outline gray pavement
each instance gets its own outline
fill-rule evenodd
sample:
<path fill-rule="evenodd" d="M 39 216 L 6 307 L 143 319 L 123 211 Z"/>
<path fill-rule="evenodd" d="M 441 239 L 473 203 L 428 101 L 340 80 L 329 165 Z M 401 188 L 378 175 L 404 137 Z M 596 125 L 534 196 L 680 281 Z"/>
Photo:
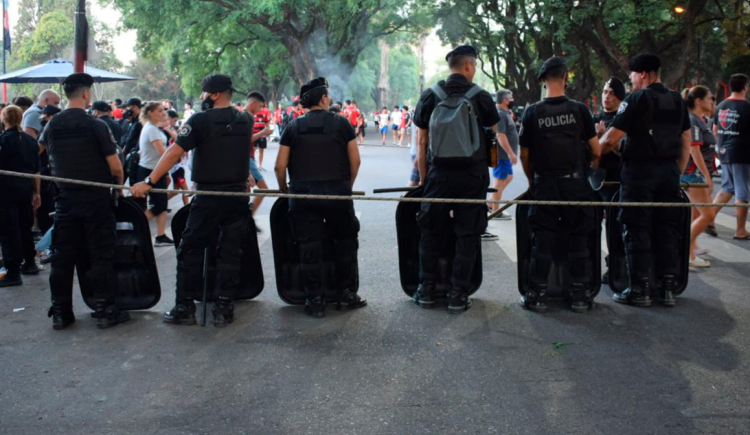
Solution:
<path fill-rule="evenodd" d="M 161 302 L 148 312 L 132 312 L 133 321 L 104 332 L 97 329 L 80 297 L 76 299 L 77 324 L 65 331 L 53 331 L 46 313 L 49 304 L 48 271 L 26 279 L 24 287 L 0 290 L 0 433 L 5 434 L 318 434 L 733 434 L 750 433 L 749 379 L 750 332 L 750 243 L 731 240 L 733 211 L 723 211 L 718 239 L 707 241 L 712 268 L 691 275 L 690 285 L 674 309 L 625 307 L 612 303 L 609 289 L 602 288 L 596 309 L 580 316 L 557 304 L 544 316 L 524 311 L 517 304 L 514 222 L 491 222 L 492 230 L 502 236 L 498 242 L 483 242 L 484 282 L 471 309 L 460 316 L 448 315 L 444 309 L 424 310 L 414 305 L 400 289 L 394 217 L 396 203 L 356 202 L 362 223 L 360 261 L 361 294 L 370 301 L 368 308 L 343 314 L 330 309 L 325 320 L 306 317 L 300 307 L 285 306 L 276 293 L 268 220 L 271 200 L 266 200 L 257 213 L 266 290 L 254 301 L 237 303 L 236 322 L 224 329 L 163 325 L 160 315 L 173 304 L 176 261 L 173 248 L 156 248 L 163 294 Z M 407 148 L 368 146 L 361 148 L 363 163 L 356 190 L 405 185 L 411 168 Z M 527 187 L 521 175 L 511 185 L 505 198 L 516 196 Z M 271 169 L 278 144 L 271 144 L 263 166 Z M 372 132 L 367 143 L 380 143 Z M 277 185 L 269 169 L 270 187 Z"/>

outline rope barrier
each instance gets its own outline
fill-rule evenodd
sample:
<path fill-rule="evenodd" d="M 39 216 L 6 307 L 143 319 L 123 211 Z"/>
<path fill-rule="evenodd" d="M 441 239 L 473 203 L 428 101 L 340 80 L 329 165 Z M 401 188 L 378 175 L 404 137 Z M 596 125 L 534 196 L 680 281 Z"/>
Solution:
<path fill-rule="evenodd" d="M 609 207 L 614 205 L 610 202 L 584 201 L 552 201 L 530 200 L 496 200 L 445 198 L 420 198 L 359 196 L 315 195 L 281 193 L 277 190 L 265 190 L 257 189 L 252 192 L 229 192 L 190 190 L 150 189 L 151 193 L 172 193 L 186 195 L 197 195 L 235 197 L 271 197 L 293 199 L 370 201 L 391 202 L 468 204 L 532 205 L 559 206 L 592 206 Z M 21 173 L 10 171 L 0 170 L 0 175 L 57 182 L 118 190 L 130 190 L 130 187 L 113 184 L 93 182 L 42 175 Z M 744 203 L 739 204 L 735 203 L 720 204 L 706 203 L 669 203 L 647 202 L 627 202 L 616 204 L 623 207 L 658 207 L 665 208 L 696 207 L 715 207 L 750 208 L 750 204 Z M 695 185 L 686 185 L 690 187 L 700 187 Z"/>

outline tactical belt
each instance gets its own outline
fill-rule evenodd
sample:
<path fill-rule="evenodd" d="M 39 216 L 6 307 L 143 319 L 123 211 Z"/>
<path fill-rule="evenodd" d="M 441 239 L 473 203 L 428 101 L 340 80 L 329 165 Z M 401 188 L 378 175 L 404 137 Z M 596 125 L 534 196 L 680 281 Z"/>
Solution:
<path fill-rule="evenodd" d="M 534 177 L 535 180 L 550 178 L 574 179 L 580 179 L 587 178 L 587 174 L 584 172 L 575 172 L 570 174 L 560 175 L 547 175 L 535 174 Z"/>

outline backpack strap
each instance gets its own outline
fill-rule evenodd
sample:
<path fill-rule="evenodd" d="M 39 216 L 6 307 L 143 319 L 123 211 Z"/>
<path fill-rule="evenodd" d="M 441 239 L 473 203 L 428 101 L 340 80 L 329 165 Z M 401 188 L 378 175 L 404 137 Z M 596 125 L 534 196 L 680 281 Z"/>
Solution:
<path fill-rule="evenodd" d="M 476 85 L 474 85 L 466 92 L 464 96 L 466 99 L 470 99 L 482 92 L 483 90 L 480 86 Z"/>
<path fill-rule="evenodd" d="M 445 101 L 448 97 L 447 95 L 440 85 L 436 83 L 437 84 L 433 85 L 430 89 L 437 97 L 440 101 Z"/>

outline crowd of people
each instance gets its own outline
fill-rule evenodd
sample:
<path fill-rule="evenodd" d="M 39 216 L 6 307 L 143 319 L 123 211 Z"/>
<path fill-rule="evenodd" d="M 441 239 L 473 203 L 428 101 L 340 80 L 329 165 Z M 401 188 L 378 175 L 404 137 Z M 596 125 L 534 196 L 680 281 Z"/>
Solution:
<path fill-rule="evenodd" d="M 612 201 L 617 193 L 624 202 L 680 202 L 680 182 L 691 202 L 714 203 L 717 207 L 693 208 L 689 255 L 691 268 L 710 267 L 697 240 L 702 233 L 718 236 L 713 223 L 721 206 L 731 200 L 747 205 L 750 193 L 750 104 L 746 101 L 750 78 L 735 73 L 728 82 L 731 95 L 717 106 L 716 97 L 706 86 L 694 86 L 679 94 L 662 86 L 660 58 L 647 53 L 630 60 L 630 95 L 623 80 L 611 77 L 602 88 L 602 113 L 592 114 L 587 106 L 564 96 L 569 76 L 565 59 L 554 56 L 545 62 L 537 77 L 546 84 L 546 98 L 527 107 L 519 120 L 513 112 L 515 102 L 512 90 L 503 89 L 492 95 L 473 83 L 478 53 L 473 46 L 460 46 L 446 56 L 451 75 L 423 92 L 414 110 L 400 104 L 371 114 L 384 146 L 391 131 L 392 146 L 410 146 L 413 169 L 408 183 L 424 187 L 424 198 L 460 198 L 484 200 L 493 177 L 491 200 L 499 200 L 513 179 L 513 168 L 519 160 L 529 184 L 529 199 L 563 201 Z M 146 217 L 156 222 L 155 246 L 174 246 L 166 231 L 171 196 L 151 189 L 205 190 L 235 192 L 268 187 L 263 175 L 265 151 L 270 139 L 281 142 L 274 170 L 280 190 L 293 193 L 349 195 L 360 165 L 359 147 L 363 146 L 369 122 L 355 101 L 334 102 L 323 77 L 307 83 L 286 109 L 278 102 L 272 112 L 262 92 L 249 92 L 241 103 L 231 101 L 236 92 L 229 77 L 217 74 L 204 78 L 199 113 L 187 102 L 181 117 L 172 101 L 91 101 L 91 76 L 76 73 L 64 81 L 67 109 L 61 110 L 61 95 L 45 89 L 35 101 L 19 96 L 1 111 L 0 169 L 130 185 Z M 50 315 L 57 330 L 75 321 L 70 307 L 75 250 L 83 239 L 92 254 L 92 278 L 97 286 L 97 315 L 103 328 L 127 321 L 128 316 L 114 305 L 112 290 L 106 288 L 112 272 L 113 215 L 111 202 L 101 189 L 0 176 L 0 224 L 5 271 L 0 287 L 22 285 L 21 274 L 38 274 L 37 251 L 42 263 L 52 262 L 51 283 L 53 304 Z M 204 247 L 221 232 L 220 288 L 214 310 L 215 324 L 222 327 L 233 321 L 233 293 L 239 282 L 240 245 L 247 218 L 247 200 L 196 195 L 187 226 L 178 249 L 176 306 L 163 317 L 168 324 L 194 324 L 194 302 Z M 413 300 L 425 309 L 436 305 L 440 257 L 447 227 L 455 233 L 456 245 L 448 301 L 449 313 L 467 311 L 479 242 L 498 238 L 487 231 L 487 212 L 501 220 L 512 219 L 496 205 L 425 203 L 416 217 L 420 231 L 420 281 Z M 566 234 L 571 283 L 567 291 L 573 312 L 587 312 L 593 304 L 588 234 L 598 225 L 592 207 L 531 206 L 528 218 L 533 235 L 528 289 L 520 302 L 527 310 L 546 311 L 547 283 L 558 236 Z M 678 270 L 679 210 L 623 207 L 615 218 L 623 225 L 630 286 L 614 296 L 615 302 L 650 307 L 652 295 L 665 306 L 673 306 Z M 340 286 L 339 303 L 354 309 L 367 305 L 355 292 L 358 223 L 351 201 L 291 200 L 288 219 L 300 249 L 301 268 L 306 281 L 308 315 L 323 317 L 326 302 L 322 287 L 321 242 L 323 221 L 336 222 L 334 233 Z M 735 240 L 750 240 L 746 227 L 747 207 L 738 207 Z M 720 160 L 721 188 L 712 199 L 716 156 Z M 257 211 L 263 198 L 255 197 L 249 210 Z M 598 187 L 591 177 L 598 174 L 606 182 Z M 35 247 L 32 229 L 43 236 Z M 655 273 L 659 288 L 650 288 Z"/>

